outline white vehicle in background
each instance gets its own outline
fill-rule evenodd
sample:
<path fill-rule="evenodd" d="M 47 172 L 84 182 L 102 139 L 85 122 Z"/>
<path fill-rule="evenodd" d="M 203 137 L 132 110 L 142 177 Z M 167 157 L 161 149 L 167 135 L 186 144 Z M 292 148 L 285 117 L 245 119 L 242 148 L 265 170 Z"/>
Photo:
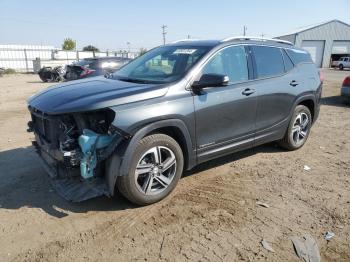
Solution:
<path fill-rule="evenodd" d="M 343 70 L 345 68 L 350 68 L 350 57 L 342 57 L 337 61 L 333 61 L 332 63 L 332 67 L 339 68 L 341 70 Z"/>

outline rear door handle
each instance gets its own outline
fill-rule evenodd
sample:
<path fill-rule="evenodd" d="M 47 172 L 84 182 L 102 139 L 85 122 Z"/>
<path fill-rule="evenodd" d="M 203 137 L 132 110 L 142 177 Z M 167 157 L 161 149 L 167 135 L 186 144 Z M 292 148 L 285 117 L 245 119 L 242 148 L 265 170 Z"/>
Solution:
<path fill-rule="evenodd" d="M 292 80 L 290 83 L 291 86 L 297 86 L 299 84 L 296 80 Z"/>
<path fill-rule="evenodd" d="M 255 89 L 252 89 L 248 88 L 244 90 L 243 89 L 242 94 L 248 96 L 254 93 L 255 93 Z"/>

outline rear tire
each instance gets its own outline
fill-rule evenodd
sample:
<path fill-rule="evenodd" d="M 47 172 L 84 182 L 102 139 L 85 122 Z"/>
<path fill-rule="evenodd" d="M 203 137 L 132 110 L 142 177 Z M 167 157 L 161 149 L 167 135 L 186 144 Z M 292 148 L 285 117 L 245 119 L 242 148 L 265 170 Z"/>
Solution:
<path fill-rule="evenodd" d="M 172 138 L 163 134 L 152 134 L 140 140 L 132 157 L 131 163 L 128 174 L 117 178 L 117 189 L 130 201 L 139 205 L 148 205 L 159 201 L 167 196 L 176 186 L 182 174 L 184 163 L 183 155 L 180 145 Z"/>
<path fill-rule="evenodd" d="M 298 105 L 295 109 L 287 130 L 283 139 L 279 141 L 279 145 L 284 148 L 288 150 L 295 150 L 301 148 L 306 142 L 309 135 L 312 121 L 312 117 L 310 111 L 306 106 L 302 105 Z"/>
<path fill-rule="evenodd" d="M 340 64 L 339 66 L 339 70 L 343 70 L 344 68 L 343 64 Z"/>

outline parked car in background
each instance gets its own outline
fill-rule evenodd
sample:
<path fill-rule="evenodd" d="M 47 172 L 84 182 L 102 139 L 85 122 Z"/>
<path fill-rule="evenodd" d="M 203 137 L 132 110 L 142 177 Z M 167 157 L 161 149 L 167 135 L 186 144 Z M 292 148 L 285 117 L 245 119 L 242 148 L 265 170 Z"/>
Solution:
<path fill-rule="evenodd" d="M 339 69 L 342 70 L 345 68 L 350 68 L 350 57 L 342 57 L 337 61 L 333 61 L 331 66 Z"/>
<path fill-rule="evenodd" d="M 39 70 L 38 74 L 40 78 L 43 82 L 59 82 L 64 80 L 65 78 L 65 72 L 66 74 L 65 67 L 63 66 L 58 66 L 53 68 L 51 67 L 44 67 Z"/>
<path fill-rule="evenodd" d="M 66 71 L 65 78 L 67 81 L 102 75 L 104 75 L 107 73 L 111 73 L 115 71 L 130 61 L 131 59 L 127 58 L 115 57 L 100 57 L 98 58 L 89 58 L 83 59 L 72 64 L 66 66 Z"/>
<path fill-rule="evenodd" d="M 350 97 L 350 76 L 348 76 L 344 79 L 341 89 L 341 96 L 348 97 Z"/>
<path fill-rule="evenodd" d="M 164 198 L 174 189 L 184 170 L 188 170 L 205 161 L 276 140 L 284 149 L 293 150 L 301 148 L 308 139 L 312 125 L 318 118 L 322 86 L 319 73 L 308 52 L 294 46 L 288 42 L 276 39 L 235 37 L 222 40 L 181 41 L 155 48 L 127 64 L 108 78 L 101 77 L 56 85 L 31 97 L 27 103 L 33 120 L 28 123 L 28 131 L 33 131 L 36 139 L 33 144 L 43 160 L 48 173 L 52 176 L 55 189 L 65 198 L 74 201 L 80 201 L 103 194 L 112 196 L 116 189 L 132 202 L 141 205 L 151 204 Z"/>
<path fill-rule="evenodd" d="M 4 74 L 5 70 L 5 68 L 1 67 L 0 68 L 0 76 L 2 76 Z"/>

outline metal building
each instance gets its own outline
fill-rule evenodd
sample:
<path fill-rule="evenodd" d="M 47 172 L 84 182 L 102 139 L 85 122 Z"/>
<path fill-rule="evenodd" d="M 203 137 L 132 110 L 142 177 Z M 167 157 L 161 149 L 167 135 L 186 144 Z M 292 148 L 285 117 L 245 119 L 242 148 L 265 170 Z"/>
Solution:
<path fill-rule="evenodd" d="M 300 47 L 308 51 L 315 63 L 319 67 L 330 67 L 332 61 L 339 59 L 342 56 L 350 56 L 350 25 L 338 20 L 332 20 L 330 21 L 321 23 L 316 25 L 305 27 L 281 36 L 275 37 L 280 39 L 289 41 L 293 43 L 298 47 Z"/>

